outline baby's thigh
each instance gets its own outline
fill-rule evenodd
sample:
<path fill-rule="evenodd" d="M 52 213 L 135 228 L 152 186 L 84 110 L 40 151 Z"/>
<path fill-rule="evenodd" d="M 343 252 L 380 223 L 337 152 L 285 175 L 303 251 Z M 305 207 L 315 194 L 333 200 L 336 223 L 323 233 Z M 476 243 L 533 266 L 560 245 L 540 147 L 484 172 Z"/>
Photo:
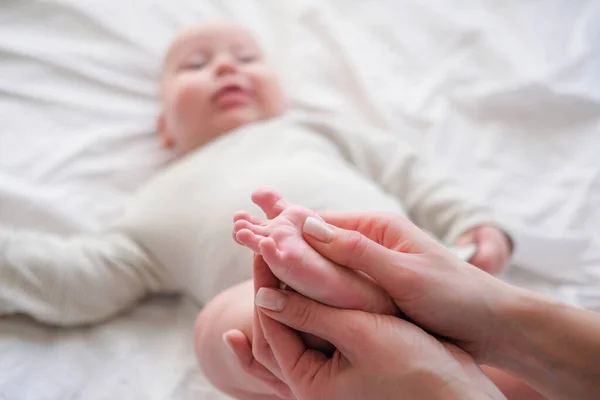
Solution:
<path fill-rule="evenodd" d="M 204 341 L 210 334 L 215 333 L 219 335 L 218 339 L 221 340 L 221 335 L 227 331 L 233 329 L 240 330 L 246 334 L 249 339 L 252 339 L 252 324 L 254 308 L 254 284 L 252 280 L 248 280 L 239 284 L 233 286 L 223 291 L 207 304 L 203 308 L 196 321 L 195 328 L 196 345 L 199 340 Z"/>
<path fill-rule="evenodd" d="M 248 338 L 252 341 L 253 301 L 253 281 L 249 280 L 229 288 L 218 295 L 204 307 L 198 316 L 194 329 L 194 339 L 196 356 L 207 377 L 216 386 L 223 389 L 229 385 L 233 370 L 241 376 L 245 375 L 235 363 L 223 340 L 223 334 L 232 329 L 239 330 L 245 333 Z"/>

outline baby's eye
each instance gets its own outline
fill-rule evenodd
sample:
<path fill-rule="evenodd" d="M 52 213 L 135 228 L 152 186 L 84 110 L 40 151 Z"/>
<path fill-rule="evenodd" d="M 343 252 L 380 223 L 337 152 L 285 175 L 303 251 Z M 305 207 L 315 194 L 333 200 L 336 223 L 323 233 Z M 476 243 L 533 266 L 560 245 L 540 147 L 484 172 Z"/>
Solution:
<path fill-rule="evenodd" d="M 186 64 L 186 68 L 191 69 L 200 69 L 204 68 L 207 64 L 208 63 L 205 57 L 196 57 L 195 58 L 191 58 Z"/>
<path fill-rule="evenodd" d="M 201 69 L 205 67 L 207 63 L 203 61 L 194 61 L 196 62 L 191 62 L 187 64 L 187 68 L 192 69 Z"/>
<path fill-rule="evenodd" d="M 188 68 L 193 69 L 201 69 L 207 64 L 204 62 L 193 62 L 195 63 L 190 63 L 188 66 Z"/>
<path fill-rule="evenodd" d="M 259 57 L 255 54 L 251 53 L 246 53 L 248 54 L 239 54 L 237 57 L 238 61 L 244 64 L 251 63 L 252 63 L 258 60 Z"/>

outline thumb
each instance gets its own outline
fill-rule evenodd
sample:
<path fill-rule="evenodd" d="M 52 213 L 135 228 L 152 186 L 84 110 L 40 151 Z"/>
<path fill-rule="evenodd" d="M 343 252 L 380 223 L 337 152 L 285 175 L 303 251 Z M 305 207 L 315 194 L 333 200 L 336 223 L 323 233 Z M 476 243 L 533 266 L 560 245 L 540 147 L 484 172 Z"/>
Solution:
<path fill-rule="evenodd" d="M 403 279 L 407 271 L 402 265 L 408 265 L 410 254 L 394 251 L 380 245 L 357 231 L 343 229 L 327 224 L 321 220 L 309 216 L 305 222 L 303 230 L 305 234 L 305 239 L 316 251 L 337 264 L 366 273 L 380 286 L 393 297 L 403 284 Z"/>

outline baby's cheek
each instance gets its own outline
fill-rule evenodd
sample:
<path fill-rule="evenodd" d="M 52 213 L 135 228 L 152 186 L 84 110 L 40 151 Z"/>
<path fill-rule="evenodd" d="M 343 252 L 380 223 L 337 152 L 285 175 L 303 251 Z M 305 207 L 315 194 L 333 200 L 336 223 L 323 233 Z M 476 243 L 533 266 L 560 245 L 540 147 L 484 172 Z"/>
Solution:
<path fill-rule="evenodd" d="M 200 83 L 185 81 L 180 83 L 174 93 L 173 102 L 171 108 L 176 118 L 180 121 L 198 120 L 198 114 L 204 112 L 208 109 L 209 103 L 208 105 L 209 96 L 206 89 Z"/>
<path fill-rule="evenodd" d="M 258 96 L 262 111 L 264 117 L 272 118 L 283 114 L 287 107 L 287 101 L 281 86 L 278 81 L 277 77 L 271 74 L 266 73 L 264 74 L 257 74 L 254 78 L 254 87 L 257 88 Z"/>

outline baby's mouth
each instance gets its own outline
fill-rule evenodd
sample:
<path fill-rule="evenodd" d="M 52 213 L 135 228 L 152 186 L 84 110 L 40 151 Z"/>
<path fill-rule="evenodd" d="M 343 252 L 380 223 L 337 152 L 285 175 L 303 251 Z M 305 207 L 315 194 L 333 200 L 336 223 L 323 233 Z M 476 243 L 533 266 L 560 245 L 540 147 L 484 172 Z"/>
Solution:
<path fill-rule="evenodd" d="M 228 84 L 219 89 L 214 95 L 213 100 L 218 106 L 224 108 L 228 108 L 238 106 L 244 104 L 248 102 L 250 98 L 248 91 L 240 85 L 236 84 Z"/>

